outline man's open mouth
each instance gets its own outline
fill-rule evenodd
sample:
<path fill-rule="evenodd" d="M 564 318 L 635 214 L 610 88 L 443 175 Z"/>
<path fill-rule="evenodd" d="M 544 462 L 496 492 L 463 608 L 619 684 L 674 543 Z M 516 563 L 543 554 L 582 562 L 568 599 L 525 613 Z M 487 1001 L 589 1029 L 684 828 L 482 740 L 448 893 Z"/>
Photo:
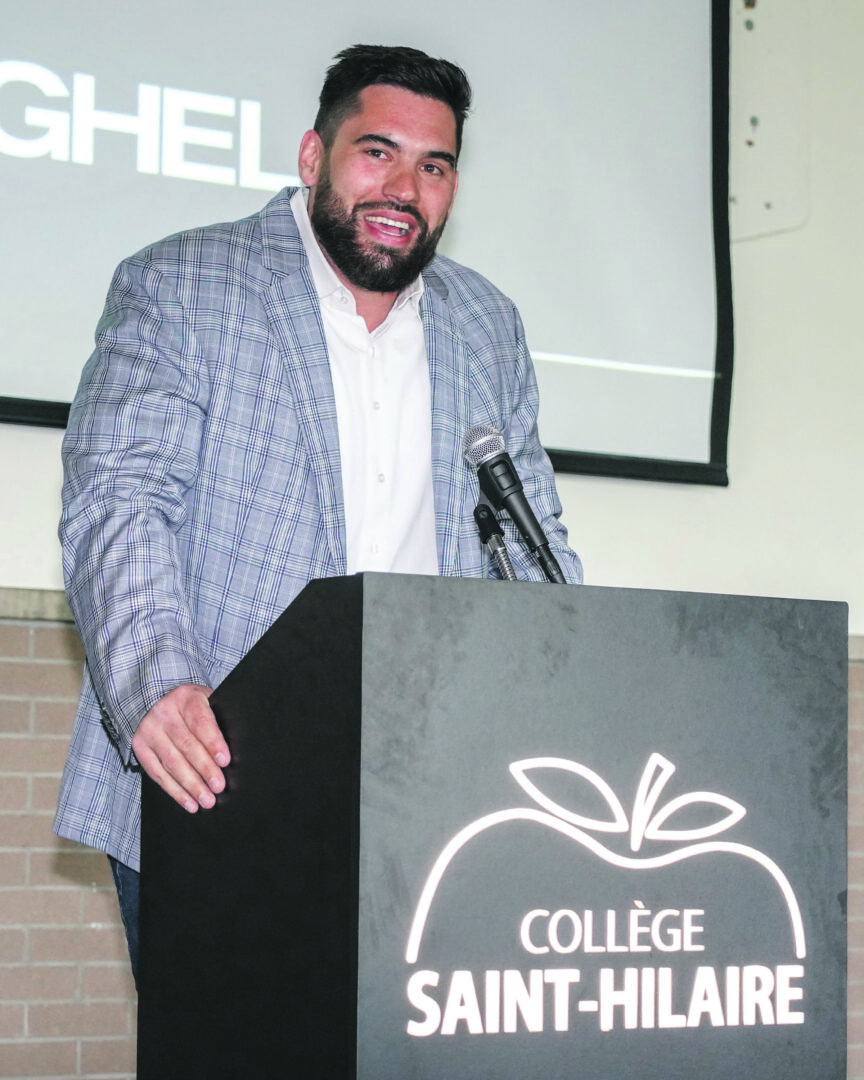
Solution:
<path fill-rule="evenodd" d="M 365 221 L 372 225 L 377 226 L 385 232 L 395 236 L 405 236 L 412 230 L 412 223 L 398 220 L 382 214 L 373 214 L 365 216 Z"/>

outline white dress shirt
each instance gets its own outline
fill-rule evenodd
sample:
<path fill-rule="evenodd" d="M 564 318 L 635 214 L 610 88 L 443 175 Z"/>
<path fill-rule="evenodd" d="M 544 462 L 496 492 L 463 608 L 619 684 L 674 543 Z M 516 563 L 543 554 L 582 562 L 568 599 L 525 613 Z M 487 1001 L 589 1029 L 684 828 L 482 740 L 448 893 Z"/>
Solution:
<path fill-rule="evenodd" d="M 419 304 L 424 286 L 420 277 L 400 293 L 383 323 L 370 333 L 358 312 L 352 294 L 340 281 L 317 242 L 306 211 L 307 190 L 300 189 L 290 202 L 306 250 L 321 307 L 337 412 L 346 530 L 348 574 L 369 570 L 437 575 L 438 561 L 431 465 L 431 390 Z"/>

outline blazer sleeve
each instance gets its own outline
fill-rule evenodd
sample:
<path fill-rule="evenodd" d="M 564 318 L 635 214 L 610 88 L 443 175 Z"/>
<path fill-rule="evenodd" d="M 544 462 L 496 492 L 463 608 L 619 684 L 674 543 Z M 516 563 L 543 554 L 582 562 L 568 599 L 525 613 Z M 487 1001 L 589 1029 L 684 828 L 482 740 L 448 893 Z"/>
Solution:
<path fill-rule="evenodd" d="M 562 510 L 555 482 L 554 471 L 548 456 L 541 443 L 538 430 L 539 393 L 535 371 L 527 346 L 521 318 L 514 306 L 515 366 L 510 415 L 503 418 L 505 445 L 524 486 L 526 496 L 549 541 L 550 549 L 558 561 L 567 583 L 580 584 L 584 580 L 581 559 L 569 546 L 567 530 L 560 519 Z M 509 534 L 506 538 L 511 555 L 521 553 L 521 576 L 541 581 L 546 580 L 541 568 L 522 540 L 508 516 L 504 525 Z"/>
<path fill-rule="evenodd" d="M 89 672 L 108 727 L 127 763 L 132 758 L 131 739 L 141 718 L 166 692 L 180 684 L 208 682 L 208 659 L 195 634 L 178 551 L 178 534 L 187 519 L 187 497 L 196 480 L 208 392 L 206 368 L 174 282 L 142 254 L 122 264 L 115 274 L 96 336 L 96 348 L 84 370 L 63 444 L 64 480 L 60 531 L 68 599 L 85 645 Z"/>

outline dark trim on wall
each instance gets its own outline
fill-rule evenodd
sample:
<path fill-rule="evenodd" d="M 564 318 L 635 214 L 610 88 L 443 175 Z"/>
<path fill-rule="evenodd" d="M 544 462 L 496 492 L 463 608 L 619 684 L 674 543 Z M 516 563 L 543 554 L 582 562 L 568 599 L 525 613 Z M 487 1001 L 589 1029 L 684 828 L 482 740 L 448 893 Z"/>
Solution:
<path fill-rule="evenodd" d="M 727 487 L 729 482 L 725 463 L 699 463 L 607 455 L 598 455 L 569 451 L 549 450 L 549 457 L 557 472 L 620 478 L 718 486 Z"/>
<path fill-rule="evenodd" d="M 0 396 L 0 422 L 55 428 L 65 428 L 68 422 L 70 407 L 69 403 Z"/>

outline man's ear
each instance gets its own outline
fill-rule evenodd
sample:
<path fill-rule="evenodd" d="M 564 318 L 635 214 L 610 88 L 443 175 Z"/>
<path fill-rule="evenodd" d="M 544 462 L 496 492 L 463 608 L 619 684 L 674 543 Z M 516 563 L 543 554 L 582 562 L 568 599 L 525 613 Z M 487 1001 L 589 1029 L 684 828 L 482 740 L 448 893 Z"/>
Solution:
<path fill-rule="evenodd" d="M 304 135 L 301 141 L 298 159 L 298 173 L 305 186 L 313 187 L 317 184 L 325 154 L 324 146 L 320 137 L 314 130 L 308 130 Z"/>

